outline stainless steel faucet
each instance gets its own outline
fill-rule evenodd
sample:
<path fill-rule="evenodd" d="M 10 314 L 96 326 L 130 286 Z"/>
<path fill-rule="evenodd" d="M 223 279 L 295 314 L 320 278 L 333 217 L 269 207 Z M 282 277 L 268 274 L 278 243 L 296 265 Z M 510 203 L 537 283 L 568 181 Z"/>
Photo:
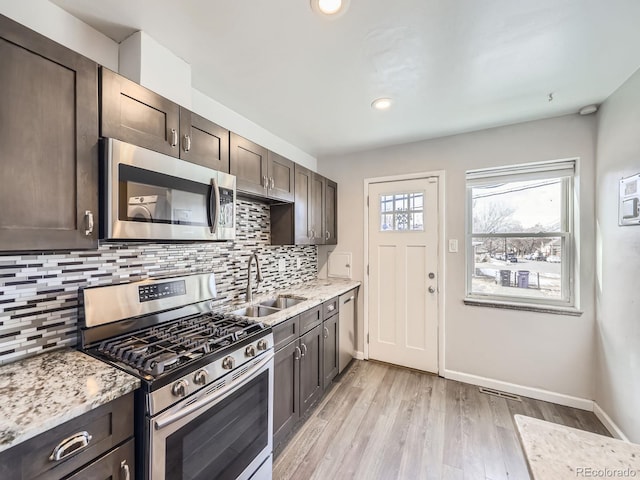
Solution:
<path fill-rule="evenodd" d="M 249 259 L 248 263 L 247 276 L 247 280 L 246 301 L 251 303 L 252 299 L 251 274 L 251 265 L 253 260 L 255 259 L 256 267 L 256 283 L 258 284 L 263 281 L 263 278 L 257 253 L 253 253 Z"/>

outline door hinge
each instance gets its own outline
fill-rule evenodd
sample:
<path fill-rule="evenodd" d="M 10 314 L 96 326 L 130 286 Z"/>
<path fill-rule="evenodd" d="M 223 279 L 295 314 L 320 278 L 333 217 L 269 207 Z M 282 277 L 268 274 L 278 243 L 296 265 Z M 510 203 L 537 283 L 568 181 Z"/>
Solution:
<path fill-rule="evenodd" d="M 367 265 L 367 270 L 366 268 L 367 272 L 367 275 L 369 275 L 369 265 Z"/>
<path fill-rule="evenodd" d="M 370 336 L 369 338 L 369 333 L 367 333 L 367 344 L 369 344 L 369 340 Z"/>
<path fill-rule="evenodd" d="M 367 207 L 369 207 L 369 197 L 368 195 L 366 199 Z"/>

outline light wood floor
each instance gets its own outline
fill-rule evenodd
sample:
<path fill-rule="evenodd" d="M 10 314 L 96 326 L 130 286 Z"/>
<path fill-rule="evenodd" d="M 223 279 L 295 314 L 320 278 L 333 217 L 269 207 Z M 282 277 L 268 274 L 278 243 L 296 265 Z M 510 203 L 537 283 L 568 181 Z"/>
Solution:
<path fill-rule="evenodd" d="M 513 414 L 522 414 L 602 434 L 610 435 L 593 413 L 523 397 L 521 402 L 480 393 L 478 387 L 377 362 L 354 361 L 337 381 L 310 417 L 275 460 L 273 478 L 277 480 L 328 480 L 351 479 L 374 480 L 409 479 L 468 479 L 477 480 L 530 479 L 513 421 Z"/>

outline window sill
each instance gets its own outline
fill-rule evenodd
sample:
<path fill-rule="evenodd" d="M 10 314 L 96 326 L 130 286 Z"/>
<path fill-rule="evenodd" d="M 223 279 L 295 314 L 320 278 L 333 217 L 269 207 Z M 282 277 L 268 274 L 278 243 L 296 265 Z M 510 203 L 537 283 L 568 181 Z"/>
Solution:
<path fill-rule="evenodd" d="M 465 298 L 463 301 L 465 305 L 486 307 L 535 312 L 541 313 L 562 315 L 575 316 L 580 316 L 584 313 L 574 307 L 566 307 L 521 303 L 490 300 L 471 298 Z"/>

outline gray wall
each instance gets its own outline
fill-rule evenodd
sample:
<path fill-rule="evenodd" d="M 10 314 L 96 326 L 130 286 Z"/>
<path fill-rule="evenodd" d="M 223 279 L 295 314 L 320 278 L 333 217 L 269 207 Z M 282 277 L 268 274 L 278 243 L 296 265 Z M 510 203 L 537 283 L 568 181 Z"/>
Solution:
<path fill-rule="evenodd" d="M 354 279 L 363 280 L 363 180 L 367 178 L 441 170 L 446 171 L 444 225 L 447 238 L 457 238 L 460 245 L 460 253 L 445 253 L 445 300 L 444 304 L 445 366 L 447 370 L 464 373 L 589 400 L 593 398 L 594 256 L 594 165 L 596 121 L 594 116 L 584 117 L 572 115 L 498 128 L 471 133 L 340 156 L 320 158 L 319 172 L 339 182 L 339 244 L 335 251 L 353 252 Z M 576 186 L 580 201 L 578 208 L 578 257 L 580 264 L 579 288 L 577 293 L 584 315 L 577 317 L 466 306 L 462 303 L 465 292 L 465 256 L 464 252 L 465 216 L 465 171 L 469 169 L 566 158 L 580 157 Z M 359 326 L 358 350 L 363 351 L 363 321 L 361 316 Z M 359 311 L 363 312 L 363 295 L 359 295 Z"/>
<path fill-rule="evenodd" d="M 597 283 L 596 287 L 597 309 L 596 347 L 597 359 L 597 376 L 595 400 L 632 441 L 640 443 L 640 315 L 636 309 L 640 304 L 638 295 L 640 264 L 640 226 L 618 227 L 618 183 L 621 178 L 640 173 L 640 71 L 638 71 L 603 104 L 599 113 L 597 161 L 597 248 Z"/>
<path fill-rule="evenodd" d="M 247 278 L 246 269 L 251 252 L 258 251 L 264 277 L 256 292 L 261 293 L 315 279 L 317 274 L 317 247 L 306 246 L 270 246 L 269 208 L 266 204 L 245 200 L 237 200 L 237 235 L 235 241 L 199 243 L 163 244 L 129 243 L 101 245 L 97 251 L 42 253 L 0 256 L 0 365 L 43 352 L 47 349 L 75 345 L 77 333 L 77 303 L 79 287 L 113 284 L 160 276 L 207 272 L 215 272 L 218 289 L 217 304 L 244 299 Z M 285 261 L 285 271 L 279 271 L 278 263 L 281 258 Z M 298 258 L 302 264 L 297 268 Z"/>

